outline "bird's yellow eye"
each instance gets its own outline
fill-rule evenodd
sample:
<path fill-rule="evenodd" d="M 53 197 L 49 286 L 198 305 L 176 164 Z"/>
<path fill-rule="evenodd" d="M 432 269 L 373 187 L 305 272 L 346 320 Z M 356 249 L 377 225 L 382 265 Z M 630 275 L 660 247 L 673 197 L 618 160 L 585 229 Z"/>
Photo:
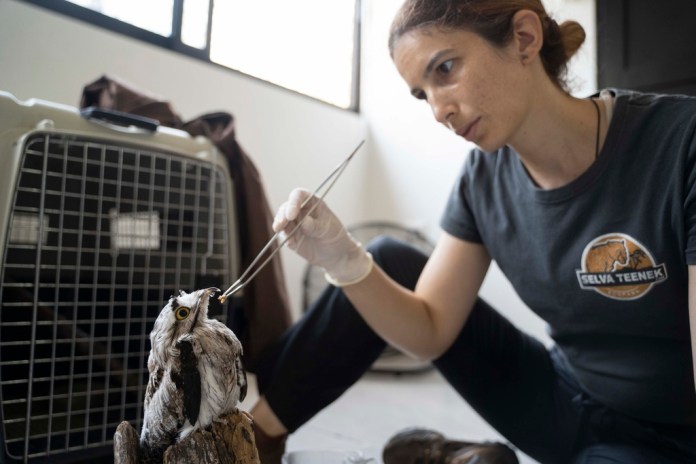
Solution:
<path fill-rule="evenodd" d="M 181 321 L 186 319 L 190 315 L 191 311 L 190 307 L 180 306 L 175 311 L 175 316 L 177 320 Z"/>

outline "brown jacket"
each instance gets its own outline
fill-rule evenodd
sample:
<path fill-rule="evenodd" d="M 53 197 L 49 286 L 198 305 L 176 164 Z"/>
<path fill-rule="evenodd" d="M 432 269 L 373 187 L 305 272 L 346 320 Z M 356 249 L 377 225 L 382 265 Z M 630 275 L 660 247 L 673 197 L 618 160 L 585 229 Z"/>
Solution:
<path fill-rule="evenodd" d="M 183 121 L 168 102 L 140 90 L 135 89 L 111 76 L 103 76 L 84 87 L 80 104 L 82 108 L 92 106 L 115 110 L 156 119 L 163 125 L 184 130 L 193 135 L 202 135 L 208 137 L 226 157 L 235 188 L 235 206 L 237 211 L 241 253 L 241 268 L 245 269 L 273 234 L 271 226 L 273 217 L 265 193 L 260 175 L 253 162 L 236 141 L 233 115 L 223 112 L 209 113 L 187 122 Z M 241 298 L 241 309 L 232 310 L 228 317 L 231 326 L 243 344 L 247 369 L 253 372 L 254 366 L 263 352 L 281 336 L 291 323 L 291 314 L 280 257 L 276 256 L 255 278 L 245 289 Z"/>

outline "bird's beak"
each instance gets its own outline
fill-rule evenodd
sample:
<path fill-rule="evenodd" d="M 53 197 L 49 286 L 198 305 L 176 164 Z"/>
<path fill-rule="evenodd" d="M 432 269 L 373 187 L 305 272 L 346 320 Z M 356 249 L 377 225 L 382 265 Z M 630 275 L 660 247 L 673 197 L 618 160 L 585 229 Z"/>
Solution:
<path fill-rule="evenodd" d="M 200 308 L 201 303 L 205 301 L 207 304 L 207 298 L 213 297 L 212 296 L 216 293 L 221 291 L 217 288 L 215 287 L 211 287 L 209 288 L 203 289 L 199 291 L 198 302 L 197 306 L 199 306 Z"/>
<path fill-rule="evenodd" d="M 215 287 L 211 287 L 203 290 L 203 294 L 208 296 L 210 297 L 214 295 L 215 293 L 220 292 L 220 289 L 219 289 Z"/>
<path fill-rule="evenodd" d="M 198 291 L 198 298 L 196 306 L 194 310 L 195 315 L 196 319 L 201 312 L 202 308 L 206 308 L 202 311 L 207 314 L 208 301 L 205 297 L 209 298 L 215 294 L 215 293 L 220 292 L 219 288 L 212 287 L 204 289 Z"/>

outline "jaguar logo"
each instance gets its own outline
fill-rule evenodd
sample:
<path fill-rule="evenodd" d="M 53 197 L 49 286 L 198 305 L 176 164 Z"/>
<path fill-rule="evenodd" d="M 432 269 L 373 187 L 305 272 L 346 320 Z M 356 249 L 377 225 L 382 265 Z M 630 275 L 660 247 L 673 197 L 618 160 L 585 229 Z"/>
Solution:
<path fill-rule="evenodd" d="M 581 260 L 581 269 L 576 271 L 579 284 L 582 289 L 595 291 L 609 298 L 620 300 L 632 300 L 642 297 L 655 285 L 667 279 L 667 271 L 664 264 L 657 264 L 649 250 L 636 240 L 628 235 L 620 233 L 613 233 L 598 237 L 593 240 L 585 247 Z"/>
<path fill-rule="evenodd" d="M 587 254 L 586 260 L 588 269 L 599 270 L 603 272 L 612 272 L 616 271 L 617 266 L 625 266 L 628 262 L 629 253 L 627 248 L 625 239 L 608 239 L 608 240 L 592 245 Z"/>

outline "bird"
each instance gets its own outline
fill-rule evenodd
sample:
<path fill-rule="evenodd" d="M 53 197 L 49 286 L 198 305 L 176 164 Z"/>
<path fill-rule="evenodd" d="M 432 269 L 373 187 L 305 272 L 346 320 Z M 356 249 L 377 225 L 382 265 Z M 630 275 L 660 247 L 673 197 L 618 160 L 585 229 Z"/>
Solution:
<path fill-rule="evenodd" d="M 150 334 L 151 348 L 148 359 L 149 379 L 145 393 L 143 422 L 140 437 L 140 444 L 144 462 L 161 462 L 166 449 L 198 429 L 205 429 L 217 418 L 235 410 L 237 406 L 246 397 L 247 381 L 241 358 L 243 353 L 242 345 L 232 330 L 220 321 L 208 317 L 209 298 L 220 290 L 212 287 L 187 293 L 180 289 L 179 295 L 173 295 L 160 312 Z"/>

